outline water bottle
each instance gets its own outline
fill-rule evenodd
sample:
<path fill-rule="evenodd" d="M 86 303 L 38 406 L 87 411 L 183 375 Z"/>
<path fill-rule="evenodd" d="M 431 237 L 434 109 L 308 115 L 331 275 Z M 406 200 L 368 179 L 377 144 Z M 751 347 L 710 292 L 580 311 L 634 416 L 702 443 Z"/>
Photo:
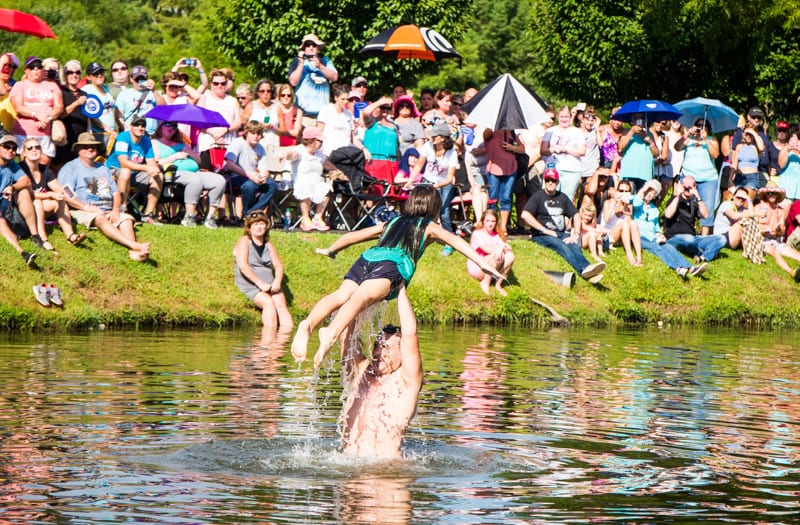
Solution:
<path fill-rule="evenodd" d="M 287 231 L 291 228 L 292 224 L 292 214 L 291 209 L 287 208 L 284 215 L 283 222 L 283 227 L 285 231 Z"/>

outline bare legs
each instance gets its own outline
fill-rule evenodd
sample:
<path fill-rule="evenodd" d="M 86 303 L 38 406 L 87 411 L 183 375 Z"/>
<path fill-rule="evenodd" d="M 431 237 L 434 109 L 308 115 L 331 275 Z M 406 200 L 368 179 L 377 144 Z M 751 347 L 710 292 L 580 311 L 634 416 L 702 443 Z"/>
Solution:
<path fill-rule="evenodd" d="M 262 321 L 264 328 L 274 331 L 287 332 L 291 331 L 293 327 L 293 321 L 287 306 L 284 294 L 281 292 L 274 294 L 268 294 L 264 292 L 259 292 L 253 299 L 254 303 L 262 310 Z"/>

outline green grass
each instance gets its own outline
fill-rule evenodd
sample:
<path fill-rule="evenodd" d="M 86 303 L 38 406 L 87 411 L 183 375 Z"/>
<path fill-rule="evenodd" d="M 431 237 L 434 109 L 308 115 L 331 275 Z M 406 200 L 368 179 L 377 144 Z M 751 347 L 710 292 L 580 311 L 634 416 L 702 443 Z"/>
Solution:
<path fill-rule="evenodd" d="M 438 245 L 428 248 L 408 291 L 421 322 L 457 325 L 477 323 L 540 326 L 550 322 L 549 312 L 529 301 L 532 296 L 550 305 L 576 325 L 600 327 L 626 323 L 657 323 L 774 328 L 791 328 L 800 325 L 800 295 L 796 284 L 770 260 L 759 267 L 744 260 L 738 252 L 724 251 L 701 278 L 684 281 L 648 253 L 643 268 L 630 267 L 621 249 L 613 250 L 607 257 L 608 269 L 600 287 L 595 287 L 580 279 L 571 290 L 553 283 L 541 270 L 570 271 L 568 265 L 554 253 L 525 240 L 511 241 L 517 256 L 506 297 L 482 295 L 476 282 L 467 276 L 464 258 L 456 253 L 446 258 L 439 255 Z M 241 230 L 143 226 L 138 229 L 139 238 L 152 244 L 152 261 L 144 264 L 128 260 L 127 251 L 93 230 L 82 247 L 71 247 L 58 230 L 49 236 L 61 255 L 39 252 L 36 269 L 27 268 L 20 257 L 5 243 L 0 244 L 1 282 L 4 294 L 0 295 L 0 330 L 21 331 L 85 329 L 103 324 L 109 327 L 224 327 L 259 324 L 261 315 L 235 288 L 232 277 L 232 250 Z M 286 268 L 286 292 L 296 320 L 305 315 L 319 298 L 337 288 L 345 272 L 363 249 L 353 246 L 333 260 L 314 254 L 314 248 L 330 245 L 334 234 L 276 231 L 271 235 Z M 65 308 L 43 308 L 36 303 L 30 288 L 40 282 L 54 283 L 63 290 Z M 21 242 L 26 249 L 34 248 L 29 240 Z"/>

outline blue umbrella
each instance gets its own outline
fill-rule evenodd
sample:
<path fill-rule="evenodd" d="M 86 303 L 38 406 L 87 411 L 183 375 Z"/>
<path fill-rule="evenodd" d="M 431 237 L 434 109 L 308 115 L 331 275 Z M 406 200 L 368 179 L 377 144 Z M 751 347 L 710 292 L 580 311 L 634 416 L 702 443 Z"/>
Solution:
<path fill-rule="evenodd" d="M 199 128 L 226 127 L 230 125 L 222 115 L 218 112 L 190 104 L 177 104 L 173 105 L 160 105 L 153 108 L 143 116 L 162 121 L 169 121 L 178 123 L 191 125 Z"/>
<path fill-rule="evenodd" d="M 709 99 L 701 97 L 685 100 L 674 104 L 681 111 L 682 115 L 678 120 L 684 126 L 689 127 L 693 126 L 696 121 L 701 120 L 708 121 L 711 126 L 712 132 L 715 133 L 736 129 L 738 126 L 739 115 L 733 109 L 716 99 Z"/>
<path fill-rule="evenodd" d="M 650 122 L 664 120 L 674 120 L 679 118 L 683 114 L 679 110 L 670 104 L 659 100 L 638 100 L 625 103 L 613 116 L 613 119 L 629 123 L 634 114 L 643 114 L 645 118 L 646 122 Z"/>

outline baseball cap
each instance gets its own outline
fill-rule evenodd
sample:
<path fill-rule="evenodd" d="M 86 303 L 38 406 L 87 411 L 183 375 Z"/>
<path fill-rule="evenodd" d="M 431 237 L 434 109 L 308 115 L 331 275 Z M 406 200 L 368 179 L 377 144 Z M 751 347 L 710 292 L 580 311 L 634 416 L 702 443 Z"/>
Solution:
<path fill-rule="evenodd" d="M 322 141 L 323 140 L 322 136 L 322 132 L 318 128 L 314 127 L 306 127 L 302 133 L 302 139 L 307 140 L 314 139 Z"/>
<path fill-rule="evenodd" d="M 368 84 L 368 82 L 366 78 L 362 76 L 358 76 L 353 79 L 351 86 L 356 86 L 360 83 Z"/>
<path fill-rule="evenodd" d="M 142 79 L 140 78 L 147 79 L 148 77 L 148 72 L 144 65 L 135 65 L 131 71 L 131 77 L 135 80 Z"/>
<path fill-rule="evenodd" d="M 15 68 L 18 68 L 20 64 L 19 58 L 13 53 L 9 52 L 10 53 L 6 53 L 6 54 Z"/>
<path fill-rule="evenodd" d="M 132 126 L 140 123 L 146 125 L 146 118 L 141 115 L 137 115 L 132 118 L 131 123 Z"/>
<path fill-rule="evenodd" d="M 100 63 L 96 62 L 91 62 L 87 67 L 85 72 L 89 75 L 96 75 L 102 72 L 105 72 L 105 69 Z"/>
<path fill-rule="evenodd" d="M 431 128 L 429 132 L 430 137 L 440 136 L 447 137 L 451 137 L 451 130 L 448 124 L 444 123 L 440 123 Z"/>
<path fill-rule="evenodd" d="M 357 91 L 353 90 L 349 91 L 348 100 L 355 98 L 355 99 L 360 100 L 361 98 L 361 93 Z"/>
<path fill-rule="evenodd" d="M 787 130 L 790 129 L 790 126 L 788 122 L 784 121 L 779 121 L 777 124 L 777 129 L 783 129 Z"/>
<path fill-rule="evenodd" d="M 751 107 L 748 112 L 749 117 L 764 119 L 764 114 L 760 107 Z"/>
<path fill-rule="evenodd" d="M 544 171 L 543 175 L 543 179 L 546 180 L 553 180 L 557 182 L 559 181 L 559 175 L 558 171 L 554 168 L 548 168 Z"/>
<path fill-rule="evenodd" d="M 25 61 L 24 64 L 24 68 L 27 69 L 33 64 L 37 62 L 41 64 L 42 60 L 37 56 L 28 56 Z"/>
<path fill-rule="evenodd" d="M 0 140 L 0 145 L 1 145 L 9 143 L 13 143 L 18 149 L 19 145 L 18 142 L 14 134 L 7 134 L 1 137 Z"/>

